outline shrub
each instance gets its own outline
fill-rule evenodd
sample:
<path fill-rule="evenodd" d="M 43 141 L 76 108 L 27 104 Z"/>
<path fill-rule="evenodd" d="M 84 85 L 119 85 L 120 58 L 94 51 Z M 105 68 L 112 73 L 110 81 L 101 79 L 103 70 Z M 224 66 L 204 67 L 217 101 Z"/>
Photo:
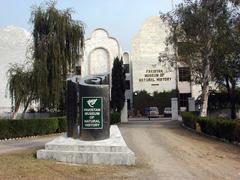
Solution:
<path fill-rule="evenodd" d="M 53 133 L 57 132 L 58 126 L 58 119 L 56 118 L 48 118 L 50 119 L 45 120 L 47 119 L 41 119 L 37 120 L 38 124 L 37 122 L 38 126 L 38 135 L 41 135 Z"/>
<path fill-rule="evenodd" d="M 121 120 L 121 114 L 118 112 L 114 112 L 110 114 L 110 122 L 111 126 L 112 124 L 116 124 L 120 122 Z"/>
<path fill-rule="evenodd" d="M 207 122 L 206 118 L 198 118 L 197 121 L 198 122 L 200 127 L 201 127 L 201 131 L 205 133 L 206 133 L 207 123 Z"/>
<path fill-rule="evenodd" d="M 30 136 L 41 135 L 59 132 L 64 132 L 66 129 L 66 118 L 62 118 L 54 117 L 56 118 L 36 119 L 31 119 L 11 120 L 0 120 L 0 139 L 22 137 Z"/>
<path fill-rule="evenodd" d="M 58 132 L 66 132 L 67 130 L 67 122 L 66 117 L 59 117 L 58 120 L 58 128 L 59 126 Z"/>
<path fill-rule="evenodd" d="M 196 123 L 199 123 L 202 132 L 206 134 L 220 138 L 225 139 L 231 142 L 233 141 L 237 141 L 240 142 L 240 124 L 239 122 L 228 119 L 218 118 L 213 118 L 201 117 L 194 115 L 194 113 L 185 112 L 182 115 L 184 125 L 193 129 L 197 128 L 196 127 Z"/>
<path fill-rule="evenodd" d="M 190 128 L 195 129 L 196 129 L 196 116 L 194 116 L 194 114 L 190 112 L 184 112 L 183 114 L 182 112 L 182 117 L 184 125 Z"/>
<path fill-rule="evenodd" d="M 238 128 L 236 122 L 231 120 L 221 120 L 217 121 L 217 137 L 226 139 L 230 141 L 234 141 L 235 138 L 234 135 L 235 128 Z"/>
<path fill-rule="evenodd" d="M 217 128 L 216 124 L 217 126 L 215 119 L 204 118 L 203 121 L 203 122 L 207 123 L 204 125 L 205 129 L 204 130 L 206 134 L 211 135 L 217 135 Z"/>
<path fill-rule="evenodd" d="M 234 141 L 239 142 L 240 142 L 240 122 L 239 120 L 236 124 L 236 127 L 234 131 Z"/>
<path fill-rule="evenodd" d="M 14 120 L 4 119 L 0 120 L 0 139 L 7 139 L 11 138 L 22 137 L 40 135 L 55 133 L 65 132 L 67 128 L 67 122 L 66 117 L 51 117 L 53 118 L 37 119 L 24 119 Z M 120 122 L 120 113 L 116 112 L 110 114 L 110 124 L 115 124 Z"/>
<path fill-rule="evenodd" d="M 7 120 L 1 120 L 0 123 L 0 139 L 5 139 L 5 138 L 10 136 L 9 126 L 9 122 L 8 124 Z"/>

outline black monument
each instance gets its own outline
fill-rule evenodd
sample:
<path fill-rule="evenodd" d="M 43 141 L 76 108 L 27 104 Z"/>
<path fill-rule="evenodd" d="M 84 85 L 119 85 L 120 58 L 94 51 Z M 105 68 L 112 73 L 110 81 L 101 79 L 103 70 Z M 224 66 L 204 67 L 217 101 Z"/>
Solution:
<path fill-rule="evenodd" d="M 110 93 L 109 78 L 109 74 L 105 74 L 101 75 L 94 75 L 81 79 L 79 83 L 77 76 L 67 80 L 67 91 L 66 95 L 67 113 L 67 126 L 68 124 L 67 132 L 67 136 L 77 139 L 79 138 L 82 140 L 90 141 L 101 140 L 109 138 L 110 130 Z"/>

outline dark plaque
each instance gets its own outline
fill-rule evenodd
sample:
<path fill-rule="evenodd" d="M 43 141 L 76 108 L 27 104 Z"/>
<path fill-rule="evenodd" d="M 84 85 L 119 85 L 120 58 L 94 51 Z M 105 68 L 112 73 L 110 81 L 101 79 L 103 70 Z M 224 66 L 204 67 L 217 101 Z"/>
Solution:
<path fill-rule="evenodd" d="M 103 104 L 102 97 L 82 97 L 82 128 L 85 129 L 103 129 Z"/>

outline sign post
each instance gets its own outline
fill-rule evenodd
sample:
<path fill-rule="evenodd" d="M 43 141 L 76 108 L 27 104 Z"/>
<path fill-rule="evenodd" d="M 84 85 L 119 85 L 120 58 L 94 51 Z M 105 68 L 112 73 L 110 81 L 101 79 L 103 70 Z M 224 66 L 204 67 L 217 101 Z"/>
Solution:
<path fill-rule="evenodd" d="M 102 97 L 82 97 L 82 129 L 103 129 L 103 104 Z"/>

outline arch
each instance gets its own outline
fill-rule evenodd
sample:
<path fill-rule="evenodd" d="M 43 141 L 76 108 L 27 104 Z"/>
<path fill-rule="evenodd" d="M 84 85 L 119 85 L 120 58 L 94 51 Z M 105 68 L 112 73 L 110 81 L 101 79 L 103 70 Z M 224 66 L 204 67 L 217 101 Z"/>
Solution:
<path fill-rule="evenodd" d="M 108 31 L 102 28 L 97 28 L 94 30 L 93 31 L 91 34 L 91 39 L 94 38 L 94 37 L 98 32 L 102 32 L 100 33 L 105 34 L 106 37 L 109 37 L 109 35 Z"/>
<path fill-rule="evenodd" d="M 91 36 L 91 37 L 86 39 L 85 42 L 86 44 L 86 41 L 90 41 L 94 39 L 99 37 L 100 34 L 100 37 L 107 37 L 105 38 L 113 41 L 116 43 L 118 50 L 118 55 L 116 55 L 120 57 L 121 55 L 121 48 L 120 44 L 116 38 L 110 36 L 108 31 L 106 29 L 100 28 L 96 28 L 96 29 L 92 31 Z"/>
<path fill-rule="evenodd" d="M 110 55 L 109 51 L 105 48 L 101 47 L 96 47 L 98 48 L 95 48 L 89 53 L 88 58 L 88 74 L 91 75 L 96 74 L 100 74 L 105 73 L 110 71 Z"/>

